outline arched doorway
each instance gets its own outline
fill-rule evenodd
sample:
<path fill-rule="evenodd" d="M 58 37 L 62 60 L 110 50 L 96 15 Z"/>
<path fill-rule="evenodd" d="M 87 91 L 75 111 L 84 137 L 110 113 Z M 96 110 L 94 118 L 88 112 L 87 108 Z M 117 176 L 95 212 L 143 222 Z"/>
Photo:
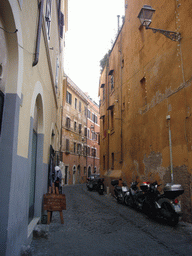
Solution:
<path fill-rule="evenodd" d="M 73 170 L 73 186 L 76 182 L 76 166 L 74 164 L 73 168 L 72 172 Z"/>
<path fill-rule="evenodd" d="M 79 164 L 77 168 L 78 178 L 78 183 L 82 182 L 81 181 L 81 169 Z"/>
<path fill-rule="evenodd" d="M 91 175 L 91 167 L 89 165 L 88 170 L 88 177 L 92 176 Z"/>

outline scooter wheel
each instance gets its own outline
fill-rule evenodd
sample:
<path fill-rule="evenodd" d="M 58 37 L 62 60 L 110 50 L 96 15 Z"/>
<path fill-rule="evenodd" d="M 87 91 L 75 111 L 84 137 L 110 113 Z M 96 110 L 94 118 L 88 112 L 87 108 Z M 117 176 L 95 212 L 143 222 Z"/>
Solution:
<path fill-rule="evenodd" d="M 119 194 L 117 198 L 117 202 L 121 204 L 125 203 L 124 202 L 124 198 L 122 194 Z"/>
<path fill-rule="evenodd" d="M 125 199 L 125 205 L 128 206 L 132 207 L 133 205 L 133 201 L 131 197 L 130 196 L 126 196 Z"/>
<path fill-rule="evenodd" d="M 165 220 L 166 218 L 167 223 L 172 226 L 176 226 L 178 224 L 179 220 L 179 218 L 178 214 L 175 213 L 170 204 L 165 202 L 165 204 L 164 202 L 161 206 L 161 212 L 164 218 Z"/>

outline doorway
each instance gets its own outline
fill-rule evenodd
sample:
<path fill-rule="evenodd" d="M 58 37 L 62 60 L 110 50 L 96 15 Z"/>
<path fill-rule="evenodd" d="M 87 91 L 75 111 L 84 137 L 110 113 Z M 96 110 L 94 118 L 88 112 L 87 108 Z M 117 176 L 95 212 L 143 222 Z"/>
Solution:
<path fill-rule="evenodd" d="M 68 184 L 68 168 L 70 167 L 66 166 L 65 167 L 65 184 Z"/>
<path fill-rule="evenodd" d="M 37 133 L 33 129 L 32 142 L 31 165 L 30 177 L 29 192 L 29 213 L 28 224 L 33 219 L 34 215 L 35 197 L 35 192 L 36 174 L 36 169 L 37 151 Z"/>

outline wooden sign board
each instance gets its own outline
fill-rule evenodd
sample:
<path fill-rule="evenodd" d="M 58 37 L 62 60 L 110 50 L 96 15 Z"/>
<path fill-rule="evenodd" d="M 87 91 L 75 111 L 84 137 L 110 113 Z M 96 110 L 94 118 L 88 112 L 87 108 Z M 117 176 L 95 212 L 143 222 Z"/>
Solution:
<path fill-rule="evenodd" d="M 66 210 L 66 199 L 65 194 L 52 194 L 48 193 L 44 195 L 43 202 L 43 206 L 44 210 L 51 211 L 59 211 Z"/>

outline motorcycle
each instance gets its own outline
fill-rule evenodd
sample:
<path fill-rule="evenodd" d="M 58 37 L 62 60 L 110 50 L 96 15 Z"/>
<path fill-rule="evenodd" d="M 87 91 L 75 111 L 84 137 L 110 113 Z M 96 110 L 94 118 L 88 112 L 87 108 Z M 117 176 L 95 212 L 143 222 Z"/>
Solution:
<path fill-rule="evenodd" d="M 126 183 L 127 182 L 122 182 L 122 186 L 119 186 L 119 180 L 112 180 L 111 183 L 112 186 L 114 186 L 114 197 L 116 198 L 117 202 L 123 204 L 124 202 L 125 196 L 128 191 L 128 187 Z"/>
<path fill-rule="evenodd" d="M 97 190 L 100 195 L 103 195 L 104 191 L 104 179 L 103 178 L 99 178 L 98 181 Z"/>
<path fill-rule="evenodd" d="M 164 193 L 162 194 L 158 191 L 158 187 L 161 186 L 156 182 L 151 183 L 145 182 L 143 183 L 142 183 L 140 187 L 143 192 L 143 199 L 142 208 L 145 213 L 151 217 L 155 217 L 162 218 L 169 224 L 173 226 L 177 225 L 180 217 L 182 213 L 181 208 L 180 201 L 176 198 L 180 195 L 184 193 L 184 191 L 181 185 L 179 184 L 175 184 L 167 183 L 164 188 Z"/>
<path fill-rule="evenodd" d="M 142 210 L 143 202 L 144 197 L 143 194 L 142 190 L 139 189 L 137 185 L 139 184 L 137 183 L 139 182 L 135 181 L 133 182 L 132 182 L 130 187 L 128 191 L 125 196 L 125 204 L 128 206 L 136 208 L 139 210 Z"/>
<path fill-rule="evenodd" d="M 92 175 L 88 178 L 87 179 L 87 184 L 86 185 L 88 190 L 90 191 L 97 190 L 98 185 L 98 181 L 99 177 L 98 175 Z"/>

